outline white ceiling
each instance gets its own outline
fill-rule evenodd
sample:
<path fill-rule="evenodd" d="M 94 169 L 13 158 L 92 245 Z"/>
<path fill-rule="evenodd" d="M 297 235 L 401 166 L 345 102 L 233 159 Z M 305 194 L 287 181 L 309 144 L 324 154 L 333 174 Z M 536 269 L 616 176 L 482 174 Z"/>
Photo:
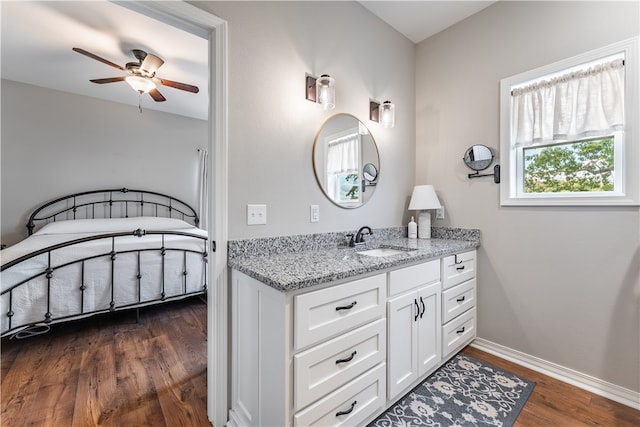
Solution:
<path fill-rule="evenodd" d="M 487 7 L 497 1 L 464 1 L 460 0 L 438 1 L 426 0 L 428 1 L 360 1 L 361 4 L 405 36 L 414 43 L 418 43 L 431 36 L 463 20 Z"/>
<path fill-rule="evenodd" d="M 208 44 L 207 40 L 109 1 L 0 1 L 1 13 L 1 78 L 135 106 L 142 100 L 142 109 L 153 109 L 205 120 L 208 115 Z M 494 3 L 494 1 L 360 1 L 361 4 L 415 43 L 441 31 Z M 162 58 L 166 63 L 156 72 L 159 77 L 198 86 L 201 91 L 195 94 L 167 87 L 158 87 L 167 101 L 156 103 L 147 94 L 141 97 L 124 82 L 98 85 L 88 81 L 91 79 L 124 76 L 122 71 L 72 51 L 72 47 L 78 47 L 121 66 L 135 61 L 131 49 L 141 49 Z"/>
<path fill-rule="evenodd" d="M 1 78 L 122 103 L 138 107 L 139 95 L 125 82 L 102 84 L 90 83 L 89 79 L 123 76 L 124 72 L 71 50 L 78 47 L 124 67 L 127 62 L 137 62 L 130 49 L 140 49 L 158 56 L 165 61 L 157 73 L 158 77 L 198 86 L 200 92 L 196 94 L 164 86 L 157 88 L 166 98 L 166 102 L 155 102 L 146 94 L 141 97 L 143 109 L 153 109 L 205 120 L 208 115 L 208 41 L 204 39 L 133 11 L 117 4 L 106 1 L 69 2 L 65 1 L 1 1 L 2 24 L 1 31 Z"/>

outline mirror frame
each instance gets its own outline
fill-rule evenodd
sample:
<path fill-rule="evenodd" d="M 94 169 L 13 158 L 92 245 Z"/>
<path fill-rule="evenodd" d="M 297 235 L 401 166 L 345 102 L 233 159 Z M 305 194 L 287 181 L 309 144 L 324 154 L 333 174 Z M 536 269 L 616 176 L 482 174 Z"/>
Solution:
<path fill-rule="evenodd" d="M 345 209 L 353 209 L 361 207 L 368 202 L 374 192 L 375 186 L 379 180 L 380 176 L 380 153 L 376 141 L 368 127 L 359 119 L 355 115 L 348 113 L 337 113 L 328 117 L 322 124 L 316 133 L 314 139 L 312 153 L 312 164 L 315 178 L 317 183 L 325 197 L 338 207 Z M 372 187 L 368 194 L 369 196 L 364 200 L 358 203 L 348 204 L 342 204 L 332 199 L 328 193 L 323 183 L 322 177 L 320 177 L 318 167 L 316 163 L 316 156 L 319 138 L 328 123 L 333 119 L 340 116 L 345 116 L 353 118 L 359 126 L 363 126 L 368 131 L 375 153 L 375 162 L 369 161 L 365 162 L 362 167 L 368 163 L 373 163 L 377 170 L 377 175 L 374 180 L 375 184 L 369 183 L 365 185 Z M 364 179 L 361 169 L 359 172 L 356 184 L 363 195 L 364 181 L 369 182 Z"/>
<path fill-rule="evenodd" d="M 493 150 L 489 147 L 483 144 L 474 144 L 466 150 L 463 157 L 463 161 L 468 168 L 474 171 L 478 172 L 487 169 L 492 163 L 495 157 Z M 489 152 L 491 156 L 489 159 L 485 159 L 470 161 L 467 159 L 469 154 L 473 149 L 475 147 L 480 147 L 484 148 Z M 474 162 L 488 162 L 485 167 L 478 168 L 473 167 L 469 164 Z"/>

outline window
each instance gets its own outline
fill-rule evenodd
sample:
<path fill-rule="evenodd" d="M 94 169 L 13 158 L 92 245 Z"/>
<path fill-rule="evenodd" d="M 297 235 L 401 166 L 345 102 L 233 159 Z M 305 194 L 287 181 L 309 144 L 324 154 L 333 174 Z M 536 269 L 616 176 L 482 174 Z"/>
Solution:
<path fill-rule="evenodd" d="M 329 197 L 333 200 L 340 204 L 361 203 L 361 197 L 358 171 L 360 170 L 361 159 L 360 152 L 360 135 L 357 127 L 341 133 L 327 136 L 327 159 L 326 163 L 327 167 L 327 181 L 326 186 Z"/>
<path fill-rule="evenodd" d="M 640 205 L 639 145 L 638 130 L 638 37 L 544 67 L 501 80 L 501 205 Z"/>

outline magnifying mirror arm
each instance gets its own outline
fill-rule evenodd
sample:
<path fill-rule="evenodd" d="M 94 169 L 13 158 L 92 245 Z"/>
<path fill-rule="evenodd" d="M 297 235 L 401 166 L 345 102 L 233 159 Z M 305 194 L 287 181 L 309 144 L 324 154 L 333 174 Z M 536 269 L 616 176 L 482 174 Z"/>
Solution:
<path fill-rule="evenodd" d="M 470 179 L 489 176 L 493 176 L 494 178 L 494 183 L 500 183 L 500 165 L 495 165 L 494 168 L 494 172 L 491 174 L 481 174 L 477 171 L 473 173 L 468 174 L 468 178 Z"/>
<path fill-rule="evenodd" d="M 364 193 L 366 191 L 366 187 L 371 186 L 376 186 L 377 184 L 377 182 L 368 182 L 364 179 L 362 179 L 361 182 L 361 191 Z"/>

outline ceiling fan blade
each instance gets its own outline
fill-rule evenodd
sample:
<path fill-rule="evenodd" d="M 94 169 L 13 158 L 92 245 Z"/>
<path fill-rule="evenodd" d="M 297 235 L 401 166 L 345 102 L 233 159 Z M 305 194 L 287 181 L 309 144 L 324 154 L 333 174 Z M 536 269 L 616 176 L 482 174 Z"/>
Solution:
<path fill-rule="evenodd" d="M 196 86 L 191 85 L 183 83 L 158 78 L 158 79 L 162 85 L 194 93 L 198 93 L 200 89 Z"/>
<path fill-rule="evenodd" d="M 166 101 L 166 99 L 158 90 L 154 88 L 148 92 L 151 97 L 157 102 L 161 102 Z"/>
<path fill-rule="evenodd" d="M 98 56 L 83 49 L 74 47 L 72 50 L 78 53 L 82 54 L 105 64 L 124 71 L 125 69 L 121 66 L 105 59 Z"/>
<path fill-rule="evenodd" d="M 89 81 L 95 83 L 99 84 L 112 83 L 116 82 L 125 81 L 126 76 L 121 76 L 119 77 L 108 78 L 96 79 L 92 79 Z"/>
<path fill-rule="evenodd" d="M 140 67 L 142 71 L 149 74 L 149 75 L 153 75 L 164 63 L 162 59 L 152 54 L 147 54 L 144 59 Z"/>

